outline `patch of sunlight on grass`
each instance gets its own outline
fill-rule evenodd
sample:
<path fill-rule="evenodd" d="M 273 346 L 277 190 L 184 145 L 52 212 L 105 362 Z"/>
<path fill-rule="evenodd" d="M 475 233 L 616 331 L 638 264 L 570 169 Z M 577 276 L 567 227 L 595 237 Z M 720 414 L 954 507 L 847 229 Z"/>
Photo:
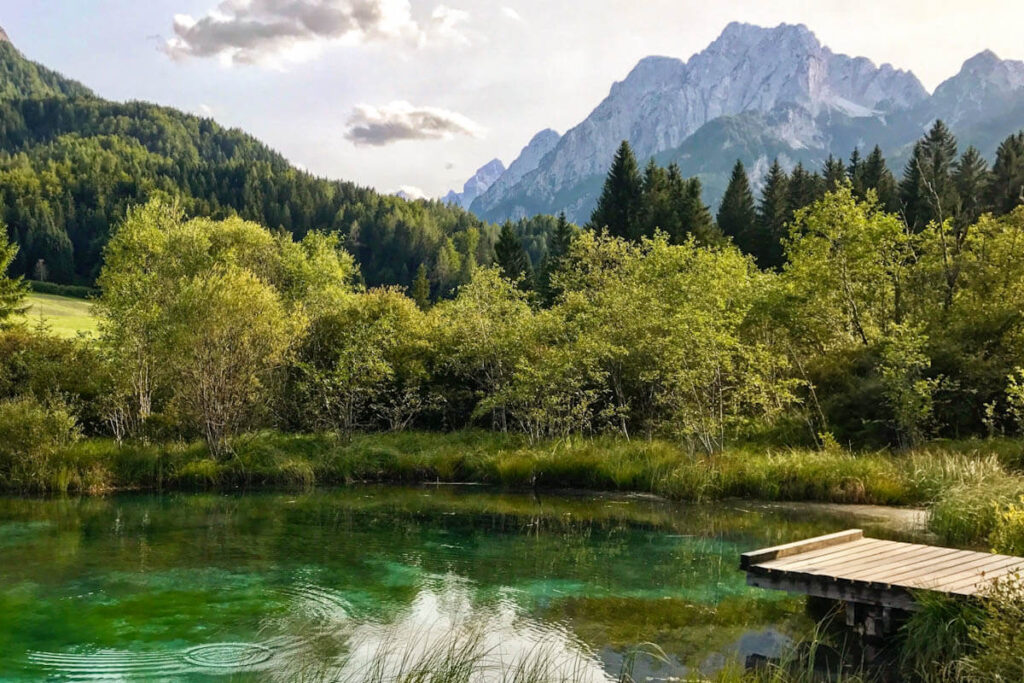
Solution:
<path fill-rule="evenodd" d="M 66 337 L 74 337 L 80 332 L 95 336 L 97 329 L 97 321 L 92 312 L 92 302 L 85 300 L 48 294 L 30 293 L 27 298 L 29 309 L 22 317 L 28 325 L 34 326 L 42 319 L 54 334 Z"/>

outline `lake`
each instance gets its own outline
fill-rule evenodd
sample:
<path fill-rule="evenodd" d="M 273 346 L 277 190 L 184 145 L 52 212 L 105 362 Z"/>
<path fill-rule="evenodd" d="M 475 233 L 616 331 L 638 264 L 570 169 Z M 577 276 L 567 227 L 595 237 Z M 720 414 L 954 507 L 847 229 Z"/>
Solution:
<path fill-rule="evenodd" d="M 650 498 L 565 493 L 509 494 L 476 487 L 358 487 L 302 493 L 133 495 L 63 500 L 0 498 L 0 680 L 210 680 L 368 680 L 445 652 L 474 652 L 481 662 L 506 665 L 537 660 L 567 680 L 614 680 L 628 661 L 637 677 L 667 678 L 695 671 L 711 672 L 754 653 L 773 655 L 812 626 L 800 598 L 747 587 L 738 566 L 740 552 L 858 525 L 877 536 L 912 540 L 916 532 L 865 510 L 733 502 L 689 506 Z"/>

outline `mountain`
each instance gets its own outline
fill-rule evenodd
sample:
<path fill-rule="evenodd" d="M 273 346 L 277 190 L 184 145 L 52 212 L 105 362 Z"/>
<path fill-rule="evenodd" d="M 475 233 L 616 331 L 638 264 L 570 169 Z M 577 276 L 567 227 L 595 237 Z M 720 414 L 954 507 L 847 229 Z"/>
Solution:
<path fill-rule="evenodd" d="M 538 167 L 546 155 L 556 147 L 561 137 L 554 129 L 545 129 L 534 136 L 505 172 L 490 185 L 470 207 L 474 211 L 480 213 L 493 212 L 497 204 L 509 189 L 515 186 L 525 175 Z M 513 206 L 506 209 L 506 213 L 512 217 L 519 218 L 527 215 L 518 207 Z"/>
<path fill-rule="evenodd" d="M 462 193 L 449 192 L 444 198 L 444 202 L 468 209 L 475 199 L 486 191 L 506 170 L 504 164 L 498 159 L 493 159 L 476 171 L 474 175 L 464 184 Z"/>
<path fill-rule="evenodd" d="M 2 27 L 0 27 L 0 42 L 5 42 L 9 43 L 11 41 L 10 40 L 8 36 Z"/>
<path fill-rule="evenodd" d="M 733 163 L 741 157 L 756 177 L 776 156 L 788 167 L 799 161 L 817 166 L 831 153 L 844 157 L 856 146 L 869 148 L 878 142 L 894 161 L 905 157 L 910 146 L 934 118 L 952 119 L 954 132 L 990 153 L 993 143 L 1024 125 L 1016 113 L 1024 100 L 1020 91 L 1021 62 L 1004 62 L 988 52 L 968 60 L 961 72 L 930 95 L 912 73 L 885 64 L 878 66 L 866 58 L 833 53 L 805 26 L 782 24 L 771 29 L 731 22 L 712 44 L 686 61 L 668 57 L 649 57 L 641 60 L 584 121 L 568 131 L 531 171 L 515 182 L 494 186 L 471 208 L 488 221 L 565 210 L 572 220 L 585 223 L 591 213 L 613 154 L 622 140 L 629 140 L 641 162 L 652 157 L 663 163 L 678 163 L 685 175 L 698 175 L 704 180 L 706 199 L 714 203 L 723 190 Z"/>
<path fill-rule="evenodd" d="M 317 228 L 337 233 L 357 260 L 367 285 L 410 285 L 419 266 L 426 263 L 440 292 L 453 286 L 434 265 L 451 238 L 460 250 L 467 244 L 478 244 L 477 254 L 486 255 L 497 237 L 496 227 L 483 223 L 462 209 L 434 201 L 406 201 L 346 182 L 318 178 L 293 166 L 283 156 L 240 130 L 223 128 L 213 121 L 149 103 L 108 101 L 95 96 L 88 88 L 25 58 L 9 41 L 0 42 L 0 219 L 20 248 L 13 270 L 31 276 L 42 260 L 51 278 L 58 282 L 91 284 L 100 270 L 105 242 L 130 207 L 158 196 L 173 199 L 190 215 L 220 217 L 236 215 L 300 237 Z M 458 238 L 471 228 L 479 232 L 479 241 Z"/>

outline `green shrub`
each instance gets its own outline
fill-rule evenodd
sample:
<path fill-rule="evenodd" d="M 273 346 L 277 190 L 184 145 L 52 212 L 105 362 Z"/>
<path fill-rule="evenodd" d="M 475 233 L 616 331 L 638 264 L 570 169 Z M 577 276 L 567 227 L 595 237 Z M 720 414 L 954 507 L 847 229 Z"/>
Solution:
<path fill-rule="evenodd" d="M 963 680 L 1011 682 L 1024 681 L 1024 578 L 1015 573 L 997 581 L 982 599 L 983 619 L 970 629 L 970 638 L 974 646 L 974 652 L 963 659 Z"/>
<path fill-rule="evenodd" d="M 26 491 L 37 491 L 49 489 L 59 451 L 76 441 L 81 434 L 75 417 L 65 405 L 55 401 L 46 406 L 33 397 L 22 397 L 0 401 L 0 487 Z M 58 478 L 70 482 L 71 476 L 66 474 Z"/>
<path fill-rule="evenodd" d="M 994 552 L 1012 555 L 1024 555 L 1024 497 L 1020 497 L 1020 505 L 1012 504 L 1001 507 L 997 505 L 994 522 L 994 527 L 989 537 L 989 541 Z"/>

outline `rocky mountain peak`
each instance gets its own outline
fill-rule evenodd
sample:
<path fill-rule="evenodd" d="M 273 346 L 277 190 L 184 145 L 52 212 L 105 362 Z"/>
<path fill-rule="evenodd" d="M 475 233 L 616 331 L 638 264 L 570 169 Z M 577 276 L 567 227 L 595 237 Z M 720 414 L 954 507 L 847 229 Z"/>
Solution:
<path fill-rule="evenodd" d="M 444 201 L 455 204 L 463 208 L 468 208 L 474 200 L 490 188 L 506 170 L 504 165 L 499 159 L 495 158 L 477 170 L 474 175 L 463 185 L 463 192 L 459 193 L 451 191 L 444 197 Z"/>
<path fill-rule="evenodd" d="M 0 26 L 0 43 L 5 42 L 9 43 L 11 42 L 8 36 L 4 30 L 2 26 Z"/>

